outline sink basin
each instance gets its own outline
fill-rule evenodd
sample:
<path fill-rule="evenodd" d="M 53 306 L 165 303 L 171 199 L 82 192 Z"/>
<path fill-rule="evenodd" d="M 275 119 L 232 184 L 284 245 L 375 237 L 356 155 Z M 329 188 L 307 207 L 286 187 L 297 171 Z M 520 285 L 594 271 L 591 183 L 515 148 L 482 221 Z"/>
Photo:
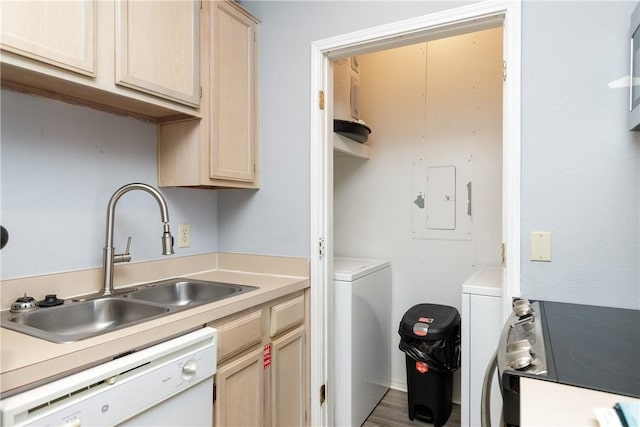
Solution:
<path fill-rule="evenodd" d="M 258 288 L 251 286 L 241 285 L 207 281 L 194 280 L 190 279 L 177 278 L 151 284 L 146 287 L 138 289 L 124 295 L 127 298 L 157 304 L 173 306 L 193 306 L 211 302 L 248 292 Z"/>
<path fill-rule="evenodd" d="M 2 312 L 0 316 L 1 326 L 13 330 L 57 343 L 73 342 L 99 335 L 199 305 L 238 295 L 259 288 L 251 286 L 180 278 L 175 278 L 149 284 L 129 290 L 120 288 L 118 293 L 108 296 L 92 296 L 87 299 L 77 299 L 56 307 L 40 308 L 30 312 L 12 313 L 7 310 Z"/>
<path fill-rule="evenodd" d="M 104 298 L 67 304 L 50 308 L 41 308 L 35 311 L 20 313 L 2 312 L 2 326 L 20 332 L 59 343 L 76 341 L 112 331 L 160 316 L 171 310 L 166 307 L 151 305 L 118 298 Z"/>

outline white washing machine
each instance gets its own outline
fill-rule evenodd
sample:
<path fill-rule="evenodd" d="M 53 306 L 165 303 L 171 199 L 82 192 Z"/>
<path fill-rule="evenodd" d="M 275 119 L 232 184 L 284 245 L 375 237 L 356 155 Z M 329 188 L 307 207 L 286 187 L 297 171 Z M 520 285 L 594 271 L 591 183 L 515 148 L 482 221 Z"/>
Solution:
<path fill-rule="evenodd" d="M 389 261 L 346 258 L 334 258 L 334 265 L 335 333 L 334 337 L 335 395 L 335 426 L 360 426 L 366 419 L 390 387 L 391 345 L 391 270 Z"/>

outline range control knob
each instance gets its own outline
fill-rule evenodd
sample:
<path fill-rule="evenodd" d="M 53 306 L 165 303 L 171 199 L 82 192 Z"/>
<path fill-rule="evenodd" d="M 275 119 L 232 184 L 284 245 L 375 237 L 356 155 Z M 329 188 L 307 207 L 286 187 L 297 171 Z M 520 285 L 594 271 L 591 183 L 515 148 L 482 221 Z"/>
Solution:
<path fill-rule="evenodd" d="M 533 361 L 533 357 L 531 353 L 528 349 L 522 349 L 507 353 L 506 358 L 508 363 L 511 368 L 517 370 L 521 370 L 525 369 L 531 365 Z"/>
<path fill-rule="evenodd" d="M 187 381 L 191 379 L 195 376 L 197 369 L 197 364 L 196 360 L 191 359 L 185 363 L 182 369 L 182 378 Z"/>
<path fill-rule="evenodd" d="M 519 340 L 511 342 L 507 345 L 507 353 L 513 353 L 517 351 L 522 350 L 531 351 L 531 346 L 530 342 L 526 339 L 521 339 L 523 340 Z"/>
<path fill-rule="evenodd" d="M 515 315 L 520 318 L 529 314 L 533 311 L 529 299 L 515 299 L 512 304 L 512 308 Z"/>

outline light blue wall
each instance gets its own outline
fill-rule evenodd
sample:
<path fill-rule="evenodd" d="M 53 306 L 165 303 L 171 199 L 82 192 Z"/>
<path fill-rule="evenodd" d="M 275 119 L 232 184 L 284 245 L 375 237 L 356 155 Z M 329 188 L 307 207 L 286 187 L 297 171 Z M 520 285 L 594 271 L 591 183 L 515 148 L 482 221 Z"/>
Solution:
<path fill-rule="evenodd" d="M 310 49 L 312 41 L 436 11 L 466 3 L 437 1 L 421 2 L 368 2 L 258 1 L 240 3 L 263 21 L 260 27 L 260 79 L 261 99 L 260 103 L 261 125 L 261 188 L 259 192 L 227 191 L 219 193 L 219 246 L 222 251 L 297 256 L 309 256 L 310 201 L 309 188 L 310 124 Z"/>
<path fill-rule="evenodd" d="M 534 298 L 546 298 L 595 304 L 640 308 L 639 243 L 638 217 L 639 213 L 638 185 L 640 157 L 640 133 L 627 131 L 628 88 L 609 88 L 609 83 L 629 74 L 629 18 L 636 2 L 525 2 L 523 6 L 522 105 L 522 293 Z M 529 262 L 529 233 L 536 230 L 552 231 L 552 263 Z"/>
<path fill-rule="evenodd" d="M 640 176 L 640 136 L 626 131 L 625 89 L 610 89 L 606 84 L 627 74 L 627 24 L 634 2 L 527 2 L 523 4 L 522 251 L 522 291 L 526 296 L 628 307 L 640 305 Z M 156 184 L 155 126 L 141 122 L 5 90 L 1 91 L 1 222 L 12 233 L 9 245 L 0 252 L 2 279 L 100 266 L 104 240 L 104 214 L 109 197 L 119 185 L 136 180 Z M 192 224 L 193 248 L 177 251 L 178 256 L 219 250 L 224 251 L 296 256 L 309 256 L 309 150 L 310 42 L 317 40 L 466 4 L 461 2 L 280 2 L 259 1 L 242 3 L 261 20 L 261 190 L 256 192 L 162 189 L 169 202 L 173 226 L 186 221 Z M 129 234 L 134 236 L 132 252 L 136 261 L 159 258 L 154 201 L 145 194 L 124 196 L 118 209 L 117 244 L 121 248 Z M 553 232 L 553 262 L 545 264 L 529 262 L 529 232 L 542 229 Z"/>
<path fill-rule="evenodd" d="M 639 187 L 640 142 L 637 134 L 626 131 L 625 89 L 609 89 L 607 83 L 628 74 L 628 20 L 635 3 L 605 1 L 527 2 L 523 4 L 522 85 L 522 293 L 530 297 L 627 307 L 640 306 Z M 310 43 L 316 40 L 463 5 L 458 2 L 292 2 L 244 1 L 243 5 L 262 20 L 260 39 L 261 50 L 262 188 L 258 193 L 226 192 L 219 195 L 219 243 L 221 250 L 305 256 L 309 254 L 309 170 Z M 529 232 L 539 230 L 551 231 L 553 235 L 553 262 L 544 264 L 529 262 Z"/>
<path fill-rule="evenodd" d="M 117 188 L 129 182 L 143 182 L 157 186 L 156 145 L 156 126 L 141 121 L 2 89 L 0 96 L 1 107 L 0 186 L 0 222 L 10 233 L 9 244 L 0 252 L 1 278 L 5 279 L 97 267 L 102 265 L 102 251 L 105 241 L 106 207 L 110 197 Z M 123 251 L 128 236 L 132 236 L 131 252 L 134 262 L 161 258 L 161 242 L 162 226 L 157 202 L 145 192 L 135 191 L 124 195 L 118 203 L 116 211 L 115 244 L 118 251 Z M 176 234 L 180 223 L 190 223 L 192 228 L 192 247 L 183 249 L 176 247 L 176 256 L 217 251 L 217 192 L 197 189 L 160 189 L 169 204 L 171 230 Z"/>

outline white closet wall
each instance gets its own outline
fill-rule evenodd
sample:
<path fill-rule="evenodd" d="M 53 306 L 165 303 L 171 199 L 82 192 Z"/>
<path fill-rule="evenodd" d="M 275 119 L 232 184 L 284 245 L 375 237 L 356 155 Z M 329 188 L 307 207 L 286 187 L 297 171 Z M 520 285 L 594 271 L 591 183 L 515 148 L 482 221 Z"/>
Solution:
<path fill-rule="evenodd" d="M 371 147 L 370 161 L 336 155 L 334 166 L 334 236 L 336 256 L 390 259 L 392 268 L 392 324 L 389 332 L 392 336 L 392 386 L 402 389 L 406 387 L 404 355 L 398 348 L 397 326 L 404 312 L 416 303 L 438 303 L 461 308 L 462 283 L 472 272 L 475 265 L 499 264 L 500 260 L 501 226 L 502 124 L 502 28 L 360 56 L 360 117 L 373 129 L 368 142 Z M 456 166 L 457 188 L 456 210 L 466 209 L 466 183 L 472 181 L 472 223 L 470 233 L 459 233 L 463 222 L 457 217 L 457 231 L 430 233 L 417 230 L 423 223 L 416 203 L 420 169 L 429 166 Z M 459 380 L 454 387 L 454 400 L 459 401 Z"/>

